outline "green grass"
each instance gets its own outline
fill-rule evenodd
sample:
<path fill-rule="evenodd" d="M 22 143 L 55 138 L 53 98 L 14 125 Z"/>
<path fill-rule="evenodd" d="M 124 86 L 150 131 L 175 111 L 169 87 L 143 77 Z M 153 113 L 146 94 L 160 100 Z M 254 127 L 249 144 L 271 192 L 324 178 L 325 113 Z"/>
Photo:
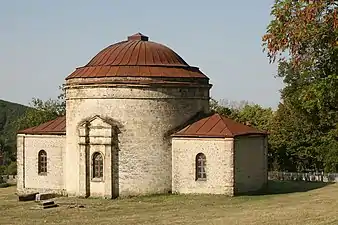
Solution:
<path fill-rule="evenodd" d="M 258 224 L 274 225 L 279 224 L 297 225 L 310 224 L 338 224 L 338 184 L 331 184 L 296 182 L 272 182 L 269 186 L 269 194 L 252 196 L 231 197 L 211 195 L 162 195 L 115 200 L 64 198 L 58 198 L 54 201 L 61 206 L 57 208 L 41 210 L 31 209 L 38 204 L 34 202 L 18 202 L 14 187 L 0 188 L 0 224 L 79 224 L 83 225 L 90 224 L 116 224 L 120 225 L 147 224 L 228 224 L 241 224 L 245 225 Z M 82 204 L 86 208 L 68 208 L 73 204 Z"/>

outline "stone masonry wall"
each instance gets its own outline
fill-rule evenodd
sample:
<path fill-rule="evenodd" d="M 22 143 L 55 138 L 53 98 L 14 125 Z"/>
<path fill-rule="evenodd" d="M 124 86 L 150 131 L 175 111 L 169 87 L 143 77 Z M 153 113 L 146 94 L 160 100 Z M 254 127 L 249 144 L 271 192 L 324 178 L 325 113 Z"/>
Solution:
<path fill-rule="evenodd" d="M 118 176 L 118 186 L 119 196 L 141 195 L 145 194 L 166 193 L 171 191 L 171 139 L 168 133 L 171 130 L 184 123 L 198 112 L 209 110 L 209 98 L 208 91 L 177 88 L 161 88 L 116 87 L 96 86 L 74 87 L 70 85 L 67 88 L 66 94 L 67 98 L 67 133 L 66 186 L 67 192 L 71 195 L 79 195 L 79 179 L 84 176 L 75 165 L 79 165 L 79 141 L 78 126 L 82 121 L 97 115 L 117 121 L 120 124 L 118 138 L 118 175 L 114 173 L 114 177 Z"/>
<path fill-rule="evenodd" d="M 173 178 L 172 183 L 174 193 L 181 193 L 185 194 L 190 193 L 220 194 L 233 195 L 233 139 L 209 138 L 178 138 L 173 138 L 172 145 L 173 145 L 172 160 L 172 166 L 173 164 L 172 174 Z M 195 181 L 195 158 L 198 153 L 203 153 L 206 157 L 206 174 L 207 178 L 206 181 Z"/>
<path fill-rule="evenodd" d="M 257 191 L 264 187 L 267 183 L 268 178 L 267 157 L 267 138 L 263 136 L 244 136 L 242 137 L 237 137 L 235 140 L 235 193 L 244 193 Z"/>
<path fill-rule="evenodd" d="M 65 148 L 65 136 L 51 135 L 18 135 L 17 168 L 18 168 L 17 187 L 19 193 L 23 193 L 35 191 L 46 191 L 60 193 L 64 191 L 63 174 L 63 152 Z M 45 150 L 47 154 L 47 175 L 38 175 L 38 152 L 41 150 Z"/>

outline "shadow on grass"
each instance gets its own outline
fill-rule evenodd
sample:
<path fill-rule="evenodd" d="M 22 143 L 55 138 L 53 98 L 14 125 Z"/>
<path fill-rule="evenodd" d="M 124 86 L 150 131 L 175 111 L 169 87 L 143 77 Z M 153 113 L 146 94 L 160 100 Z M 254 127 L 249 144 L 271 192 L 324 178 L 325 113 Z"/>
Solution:
<path fill-rule="evenodd" d="M 13 186 L 16 186 L 16 184 L 6 183 L 0 183 L 0 188 L 5 188 Z"/>
<path fill-rule="evenodd" d="M 305 192 L 325 187 L 326 186 L 333 184 L 334 183 L 326 182 L 316 182 L 296 181 L 275 181 L 269 180 L 267 187 L 267 188 L 261 190 L 257 192 L 240 194 L 238 195 L 269 195 L 284 194 L 301 192 Z"/>

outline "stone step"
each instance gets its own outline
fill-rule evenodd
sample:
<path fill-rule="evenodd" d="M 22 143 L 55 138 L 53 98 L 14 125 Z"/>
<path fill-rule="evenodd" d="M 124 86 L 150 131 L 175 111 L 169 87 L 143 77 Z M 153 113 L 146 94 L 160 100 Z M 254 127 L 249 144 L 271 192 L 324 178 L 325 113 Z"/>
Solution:
<path fill-rule="evenodd" d="M 43 206 L 46 206 L 55 204 L 54 201 L 43 201 L 39 203 Z"/>
<path fill-rule="evenodd" d="M 40 201 L 50 199 L 56 197 L 56 195 L 51 193 L 40 193 L 36 195 L 35 201 Z"/>
<path fill-rule="evenodd" d="M 56 204 L 51 204 L 47 205 L 43 205 L 43 209 L 54 208 L 54 207 L 58 207 L 58 205 Z"/>

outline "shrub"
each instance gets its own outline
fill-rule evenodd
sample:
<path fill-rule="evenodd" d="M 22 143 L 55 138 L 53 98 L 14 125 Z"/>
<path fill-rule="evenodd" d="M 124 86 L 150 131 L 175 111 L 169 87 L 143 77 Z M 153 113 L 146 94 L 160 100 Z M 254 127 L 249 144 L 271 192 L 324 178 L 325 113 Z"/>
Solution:
<path fill-rule="evenodd" d="M 0 188 L 5 188 L 10 186 L 10 184 L 6 183 L 0 183 Z"/>
<path fill-rule="evenodd" d="M 6 169 L 6 175 L 16 175 L 17 173 L 17 165 L 15 161 L 14 161 L 10 163 Z"/>

